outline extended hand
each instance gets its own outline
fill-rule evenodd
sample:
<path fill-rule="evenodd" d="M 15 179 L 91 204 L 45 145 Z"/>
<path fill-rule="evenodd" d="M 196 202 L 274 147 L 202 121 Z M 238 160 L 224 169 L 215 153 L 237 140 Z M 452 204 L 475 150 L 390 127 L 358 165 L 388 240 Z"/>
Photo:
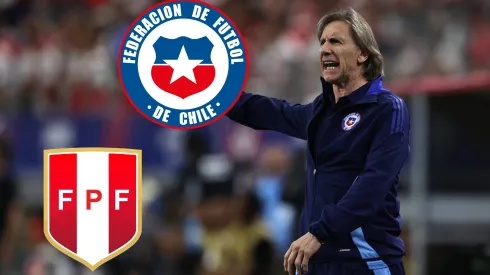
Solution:
<path fill-rule="evenodd" d="M 292 243 L 290 247 L 286 253 L 284 257 L 284 269 L 291 275 L 295 274 L 293 267 L 293 263 L 295 265 L 295 269 L 297 270 L 299 275 L 303 275 L 303 270 L 308 273 L 308 263 L 310 258 L 318 251 L 321 246 L 320 241 L 314 236 L 310 233 L 307 233 Z"/>

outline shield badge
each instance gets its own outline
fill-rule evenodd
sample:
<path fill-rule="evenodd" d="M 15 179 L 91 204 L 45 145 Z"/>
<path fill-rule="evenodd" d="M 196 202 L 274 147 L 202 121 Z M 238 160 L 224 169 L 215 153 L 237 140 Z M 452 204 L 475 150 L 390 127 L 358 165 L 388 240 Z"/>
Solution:
<path fill-rule="evenodd" d="M 179 97 L 183 99 L 206 90 L 213 82 L 216 75 L 216 71 L 211 59 L 211 53 L 214 46 L 207 36 L 197 39 L 193 39 L 183 36 L 175 39 L 171 39 L 160 37 L 153 45 L 155 53 L 155 61 L 151 73 L 153 81 L 161 90 Z"/>
<path fill-rule="evenodd" d="M 124 252 L 134 245 L 139 239 L 142 229 L 142 150 L 111 148 L 66 148 L 44 150 L 44 233 L 48 241 L 61 252 L 81 263 L 93 271 L 103 264 Z"/>

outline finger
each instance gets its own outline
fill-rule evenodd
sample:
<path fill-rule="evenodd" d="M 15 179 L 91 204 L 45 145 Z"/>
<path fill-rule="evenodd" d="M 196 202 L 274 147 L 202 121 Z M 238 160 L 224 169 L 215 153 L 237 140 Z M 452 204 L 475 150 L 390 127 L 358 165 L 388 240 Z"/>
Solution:
<path fill-rule="evenodd" d="M 310 254 L 306 252 L 303 257 L 302 264 L 302 268 L 306 274 L 308 271 L 308 265 L 310 257 Z"/>
<path fill-rule="evenodd" d="M 303 251 L 300 251 L 297 256 L 295 260 L 295 265 L 296 271 L 297 271 L 299 275 L 302 275 L 303 273 L 302 267 L 301 265 L 303 261 L 304 253 Z"/>
<path fill-rule="evenodd" d="M 288 269 L 288 259 L 290 255 L 292 250 L 291 247 L 290 247 L 285 254 L 283 264 L 284 268 L 284 272 L 285 270 L 287 273 Z"/>
<path fill-rule="evenodd" d="M 295 261 L 298 253 L 297 249 L 293 248 L 291 254 L 290 252 L 290 256 L 288 258 L 288 271 L 289 275 L 294 275 L 295 267 Z"/>

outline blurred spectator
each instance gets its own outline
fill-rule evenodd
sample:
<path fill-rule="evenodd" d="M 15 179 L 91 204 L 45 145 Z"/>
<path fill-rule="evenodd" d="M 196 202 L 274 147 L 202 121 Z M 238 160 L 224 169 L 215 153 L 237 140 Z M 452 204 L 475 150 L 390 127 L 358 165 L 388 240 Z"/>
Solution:
<path fill-rule="evenodd" d="M 17 201 L 16 203 L 18 183 L 15 181 L 12 169 L 12 163 L 11 146 L 4 138 L 0 138 L 0 272 L 3 265 L 9 265 L 14 255 L 16 242 L 19 238 L 21 217 L 21 213 Z"/>
<path fill-rule="evenodd" d="M 206 208 L 201 210 L 200 216 L 204 225 L 202 268 L 201 275 L 223 275 L 232 273 L 242 275 L 262 274 L 265 275 L 271 274 L 274 260 L 274 249 L 267 230 L 261 220 L 260 212 L 261 214 L 260 202 L 253 193 L 249 193 L 242 197 L 236 197 L 231 200 L 223 198 L 214 200 L 206 205 Z"/>
<path fill-rule="evenodd" d="M 293 240 L 293 226 L 297 221 L 293 220 L 295 217 L 294 208 L 282 201 L 282 195 L 284 192 L 284 187 L 286 180 L 287 172 L 290 167 L 289 156 L 284 147 L 279 145 L 265 147 L 262 152 L 262 156 L 258 163 L 260 168 L 256 181 L 255 191 L 263 207 L 263 217 L 268 229 L 271 233 L 272 239 L 279 253 L 285 253 Z"/>
<path fill-rule="evenodd" d="M 306 167 L 306 156 L 303 150 L 296 150 L 291 153 L 292 155 L 290 168 L 287 173 L 284 181 L 284 185 L 282 195 L 282 200 L 292 206 L 294 210 L 293 226 L 291 231 L 293 240 L 294 239 L 300 238 L 299 234 L 299 217 L 302 210 L 305 194 L 304 196 L 306 177 L 305 173 Z"/>
<path fill-rule="evenodd" d="M 470 35 L 469 54 L 471 58 L 471 68 L 474 70 L 479 70 L 488 69 L 490 66 L 490 55 L 488 54 L 490 47 L 490 10 L 487 6 L 487 9 L 483 9 L 476 5 L 474 7 L 476 15 L 473 19 L 474 26 L 471 31 Z"/>
<path fill-rule="evenodd" d="M 263 211 L 262 205 L 256 195 L 251 192 L 246 194 L 242 197 L 238 198 L 239 204 L 237 216 L 232 232 L 235 236 L 235 249 L 238 250 L 238 264 L 243 267 L 244 272 L 241 274 L 250 275 L 270 275 L 273 271 L 272 269 L 275 257 L 273 244 L 271 240 L 271 235 L 264 224 L 262 215 Z"/>

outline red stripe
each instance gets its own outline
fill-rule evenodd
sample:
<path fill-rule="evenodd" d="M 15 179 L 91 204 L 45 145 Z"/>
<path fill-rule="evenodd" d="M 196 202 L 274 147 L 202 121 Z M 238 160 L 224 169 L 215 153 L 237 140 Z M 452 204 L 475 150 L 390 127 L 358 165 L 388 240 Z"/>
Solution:
<path fill-rule="evenodd" d="M 137 159 L 136 155 L 122 154 L 109 154 L 109 254 L 128 243 L 136 233 L 137 214 L 136 210 L 137 204 Z M 116 209 L 116 190 L 128 190 L 130 193 L 122 193 L 118 196 L 128 201 L 120 201 L 119 206 L 119 210 Z"/>
<path fill-rule="evenodd" d="M 77 154 L 59 154 L 49 156 L 49 230 L 52 237 L 55 240 L 67 249 L 75 253 L 77 252 L 77 164 Z M 62 195 L 66 199 L 71 199 L 71 201 L 63 201 L 63 210 L 59 209 L 60 195 L 60 190 L 69 190 L 73 192 Z"/>

